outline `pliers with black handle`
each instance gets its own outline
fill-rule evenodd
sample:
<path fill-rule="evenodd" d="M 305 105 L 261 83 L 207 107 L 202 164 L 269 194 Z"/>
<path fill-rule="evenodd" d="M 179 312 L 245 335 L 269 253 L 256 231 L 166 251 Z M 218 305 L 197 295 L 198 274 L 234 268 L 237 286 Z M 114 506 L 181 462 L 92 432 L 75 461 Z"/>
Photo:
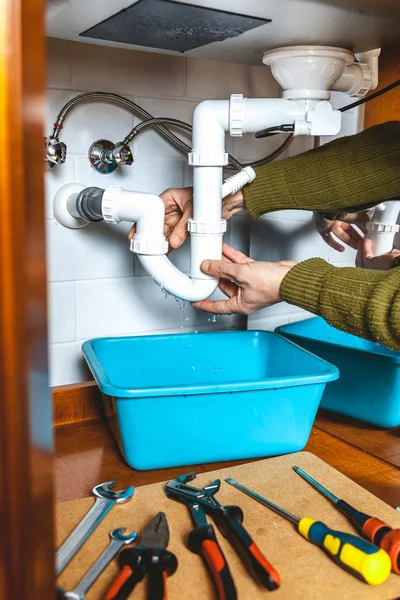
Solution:
<path fill-rule="evenodd" d="M 165 513 L 159 512 L 144 530 L 140 538 L 140 545 L 135 547 L 124 550 L 120 553 L 118 559 L 121 571 L 108 591 L 105 600 L 126 600 L 136 585 L 148 574 L 148 600 L 167 600 L 166 578 L 176 571 L 178 563 L 174 554 L 166 550 L 169 540 L 169 531 Z"/>
<path fill-rule="evenodd" d="M 237 596 L 235 585 L 227 562 L 223 552 L 217 540 L 213 526 L 207 522 L 205 513 L 201 505 L 197 503 L 188 504 L 188 506 L 196 526 L 190 533 L 188 537 L 188 544 L 189 550 L 201 556 L 207 567 L 212 577 L 218 593 L 219 600 L 236 600 Z"/>
<path fill-rule="evenodd" d="M 213 518 L 220 531 L 231 543 L 255 580 L 262 586 L 271 591 L 277 589 L 280 585 L 280 575 L 264 556 L 243 526 L 243 513 L 239 506 L 222 506 L 214 496 L 220 488 L 220 479 L 200 489 L 186 484 L 196 478 L 196 474 L 192 472 L 169 481 L 166 486 L 166 495 L 191 507 L 198 505 Z M 220 598 L 225 600 L 225 597 L 220 595 Z"/>

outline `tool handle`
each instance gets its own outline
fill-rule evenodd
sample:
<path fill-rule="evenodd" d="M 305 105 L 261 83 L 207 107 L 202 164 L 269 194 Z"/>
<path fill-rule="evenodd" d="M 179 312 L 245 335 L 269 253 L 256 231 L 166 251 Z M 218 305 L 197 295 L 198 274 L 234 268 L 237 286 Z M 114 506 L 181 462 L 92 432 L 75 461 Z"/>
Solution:
<path fill-rule="evenodd" d="M 365 522 L 362 529 L 362 533 L 364 537 L 387 552 L 391 560 L 393 573 L 400 575 L 400 529 L 394 529 L 384 522 L 377 518 L 373 517 L 369 517 Z"/>
<path fill-rule="evenodd" d="M 167 587 L 166 585 L 167 577 L 171 575 L 176 571 L 178 563 L 174 554 L 164 549 L 149 548 L 147 552 L 146 562 L 148 577 L 148 600 L 167 600 Z"/>
<path fill-rule="evenodd" d="M 142 580 L 144 576 L 144 570 L 139 568 L 134 571 L 129 565 L 124 566 L 119 574 L 112 584 L 107 593 L 105 600 L 123 600 L 127 599 L 133 590 L 136 584 Z"/>
<path fill-rule="evenodd" d="M 147 596 L 148 600 L 167 600 L 167 572 L 162 569 L 160 564 L 156 564 L 149 566 L 148 575 L 149 573 L 148 588 L 148 594 Z"/>
<path fill-rule="evenodd" d="M 357 510 L 353 507 L 343 500 L 339 499 L 336 504 L 337 508 L 349 517 L 365 538 L 381 548 L 387 552 L 392 562 L 392 571 L 400 576 L 400 530 L 391 528 L 391 526 L 377 518 L 369 515 Z"/>
<path fill-rule="evenodd" d="M 269 590 L 274 590 L 278 588 L 280 584 L 280 577 L 278 573 L 265 557 L 250 536 L 242 524 L 243 518 L 243 514 L 239 506 L 225 506 L 219 511 L 213 511 L 213 517 L 221 533 L 230 541 L 246 566 L 252 575 L 261 585 Z"/>
<path fill-rule="evenodd" d="M 363 581 L 371 585 L 378 585 L 386 581 L 390 573 L 391 567 L 391 562 L 389 556 L 385 551 L 362 539 L 357 536 L 337 531 L 331 529 L 321 522 L 308 517 L 303 517 L 298 524 L 298 529 L 301 535 L 314 544 L 320 547 L 339 565 Z"/>
<path fill-rule="evenodd" d="M 188 538 L 188 546 L 191 551 L 201 556 L 209 569 L 218 592 L 219 600 L 236 600 L 237 596 L 236 590 L 228 564 L 221 548 L 218 543 L 213 526 L 209 524 L 197 528 L 191 531 Z"/>

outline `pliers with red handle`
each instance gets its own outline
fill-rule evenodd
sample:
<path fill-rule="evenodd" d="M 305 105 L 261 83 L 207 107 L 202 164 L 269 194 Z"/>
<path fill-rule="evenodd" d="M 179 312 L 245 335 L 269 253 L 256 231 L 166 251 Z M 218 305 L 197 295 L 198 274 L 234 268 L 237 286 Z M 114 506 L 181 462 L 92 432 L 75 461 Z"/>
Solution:
<path fill-rule="evenodd" d="M 280 584 L 280 575 L 264 556 L 243 526 L 243 513 L 239 506 L 222 506 L 214 496 L 220 488 L 220 479 L 200 489 L 186 484 L 196 478 L 196 474 L 192 472 L 169 481 L 166 486 L 166 495 L 189 506 L 192 514 L 198 527 L 189 535 L 189 548 L 203 556 L 212 573 L 219 595 L 220 600 L 235 600 L 236 592 L 232 578 L 224 556 L 216 540 L 213 528 L 207 524 L 205 518 L 201 516 L 203 511 L 212 517 L 221 533 L 230 541 L 253 577 L 259 584 L 271 591 L 277 589 Z"/>
<path fill-rule="evenodd" d="M 176 571 L 178 563 L 175 555 L 166 550 L 169 540 L 169 531 L 165 513 L 159 512 L 145 529 L 140 538 L 140 546 L 123 550 L 119 555 L 118 559 L 121 571 L 108 591 L 105 600 L 126 600 L 136 585 L 148 574 L 148 600 L 167 600 L 166 578 Z"/>

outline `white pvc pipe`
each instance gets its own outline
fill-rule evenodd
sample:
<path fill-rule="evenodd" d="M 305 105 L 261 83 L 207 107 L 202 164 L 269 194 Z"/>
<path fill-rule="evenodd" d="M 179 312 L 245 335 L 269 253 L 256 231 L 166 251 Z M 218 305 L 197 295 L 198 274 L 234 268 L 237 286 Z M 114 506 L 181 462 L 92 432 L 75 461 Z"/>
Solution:
<path fill-rule="evenodd" d="M 138 254 L 140 260 L 146 270 L 163 289 L 177 297 L 191 302 L 205 299 L 214 292 L 218 284 L 218 280 L 203 273 L 200 267 L 203 261 L 209 259 L 220 260 L 222 255 L 222 242 L 224 223 L 221 218 L 222 206 L 222 181 L 223 167 L 227 161 L 227 155 L 225 149 L 225 132 L 229 130 L 230 104 L 226 99 L 222 101 L 204 101 L 195 108 L 193 120 L 193 149 L 189 159 L 193 166 L 194 196 L 193 220 L 191 224 L 191 278 L 180 272 L 165 255 L 167 250 L 164 229 L 165 205 L 158 196 L 124 190 L 113 186 L 106 188 L 103 197 L 102 207 L 104 219 L 109 222 L 127 221 L 136 223 L 136 233 L 131 243 L 131 249 Z M 307 104 L 281 99 L 249 99 L 244 102 L 243 111 L 244 132 L 253 132 L 269 126 L 291 123 L 304 117 L 305 112 L 311 107 Z"/>
<path fill-rule="evenodd" d="M 229 110 L 230 104 L 229 100 L 207 100 L 198 104 L 195 109 L 193 115 L 192 146 L 194 152 L 207 152 L 214 153 L 220 151 L 225 152 L 225 131 L 229 131 Z"/>
<path fill-rule="evenodd" d="M 400 211 L 400 200 L 390 200 L 382 203 L 376 207 L 372 220 L 374 223 L 378 223 L 392 225 L 398 224 L 397 223 Z"/>
<path fill-rule="evenodd" d="M 373 252 L 375 256 L 380 256 L 387 253 L 391 252 L 393 250 L 395 233 L 387 232 L 371 232 L 367 235 L 372 239 L 373 245 Z"/>
<path fill-rule="evenodd" d="M 272 98 L 262 99 L 244 98 L 244 114 L 243 133 L 253 133 L 271 126 L 286 124 L 293 124 L 295 120 L 304 119 L 305 110 L 301 106 L 305 102 L 299 103 L 292 100 L 288 100 L 281 98 L 276 99 Z"/>
<path fill-rule="evenodd" d="M 145 269 L 152 277 L 155 282 L 165 291 L 183 300 L 190 302 L 198 301 L 207 298 L 214 292 L 219 282 L 213 278 L 203 279 L 193 279 L 178 270 L 169 260 L 165 255 L 160 256 L 138 255 L 140 261 Z"/>
<path fill-rule="evenodd" d="M 201 167 L 193 167 L 193 219 L 200 222 L 215 223 L 221 221 L 222 216 L 222 187 L 223 167 L 209 167 L 203 166 Z"/>
<path fill-rule="evenodd" d="M 368 232 L 367 237 L 371 239 L 373 244 L 373 251 L 376 256 L 382 255 L 392 251 L 394 247 L 394 242 L 396 234 L 398 230 L 397 222 L 400 214 L 400 200 L 395 200 L 391 201 L 386 201 L 376 207 L 372 221 L 367 226 Z"/>

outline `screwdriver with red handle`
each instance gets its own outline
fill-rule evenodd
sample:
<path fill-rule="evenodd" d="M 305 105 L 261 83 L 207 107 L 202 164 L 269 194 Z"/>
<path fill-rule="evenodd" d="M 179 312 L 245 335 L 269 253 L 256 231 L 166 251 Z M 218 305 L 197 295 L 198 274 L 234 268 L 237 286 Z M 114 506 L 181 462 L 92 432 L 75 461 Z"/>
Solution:
<path fill-rule="evenodd" d="M 400 529 L 394 529 L 390 526 L 381 520 L 359 511 L 349 504 L 336 496 L 296 465 L 293 470 L 331 501 L 344 514 L 348 517 L 365 539 L 367 539 L 387 552 L 391 560 L 393 572 L 400 576 Z"/>

